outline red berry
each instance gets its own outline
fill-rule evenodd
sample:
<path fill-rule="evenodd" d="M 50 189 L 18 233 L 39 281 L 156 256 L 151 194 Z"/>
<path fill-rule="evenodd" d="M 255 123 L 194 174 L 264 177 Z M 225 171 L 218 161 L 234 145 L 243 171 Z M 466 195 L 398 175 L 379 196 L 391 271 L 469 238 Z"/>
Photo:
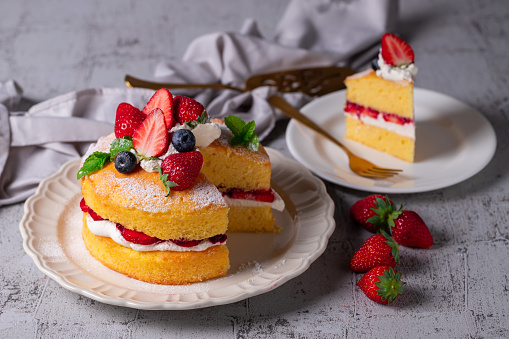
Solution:
<path fill-rule="evenodd" d="M 175 124 L 175 120 L 173 116 L 173 97 L 171 93 L 165 88 L 160 88 L 162 89 L 157 90 L 151 98 L 143 109 L 143 112 L 147 115 L 151 113 L 155 108 L 161 109 L 164 115 L 167 129 L 171 129 Z"/>
<path fill-rule="evenodd" d="M 199 151 L 195 150 L 195 151 L 180 153 L 174 153 L 165 158 L 161 164 L 161 167 L 163 174 L 167 174 L 167 180 L 175 183 L 179 186 L 172 187 L 172 190 L 176 190 L 179 191 L 184 190 L 192 186 L 196 180 L 203 164 L 203 156 Z"/>
<path fill-rule="evenodd" d="M 87 213 L 89 209 L 83 197 L 80 201 L 80 209 L 83 211 L 81 212 Z"/>
<path fill-rule="evenodd" d="M 103 218 L 96 213 L 87 205 L 86 204 L 86 203 L 83 197 L 80 202 L 80 207 L 83 212 L 88 214 L 93 220 L 98 221 L 104 220 L 104 218 Z"/>
<path fill-rule="evenodd" d="M 373 210 L 378 208 L 377 204 L 380 204 L 390 206 L 392 209 L 392 202 L 382 195 L 378 195 L 374 194 L 376 195 L 371 195 L 356 202 L 350 209 L 350 214 L 351 218 L 359 224 L 366 229 L 371 232 L 377 232 L 380 228 L 385 229 L 386 227 L 382 220 L 376 219 L 371 219 L 379 215 Z"/>
<path fill-rule="evenodd" d="M 429 248 L 433 243 L 433 239 L 428 227 L 422 219 L 415 211 L 403 210 L 399 216 L 393 220 L 394 224 L 391 228 L 392 235 L 395 241 L 401 245 L 409 247 Z"/>
<path fill-rule="evenodd" d="M 145 116 L 140 110 L 133 106 L 127 103 L 122 103 L 117 107 L 116 116 L 114 129 L 116 138 L 121 138 L 125 136 L 132 137 L 135 131 L 144 120 Z"/>
<path fill-rule="evenodd" d="M 378 266 L 387 266 L 394 267 L 399 261 L 399 253 L 398 246 L 388 234 L 383 231 L 383 234 L 376 234 L 367 239 L 365 242 L 354 255 L 350 263 L 350 270 L 357 272 L 366 272 L 372 268 Z"/>
<path fill-rule="evenodd" d="M 200 240 L 195 240 L 177 239 L 172 239 L 171 241 L 177 245 L 179 246 L 186 247 L 192 247 L 197 245 L 202 241 Z"/>
<path fill-rule="evenodd" d="M 274 200 L 274 195 L 271 189 L 265 190 L 245 191 L 238 189 L 234 189 L 234 190 L 227 192 L 226 195 L 233 199 L 237 199 L 252 200 L 262 202 L 267 202 L 272 203 Z"/>
<path fill-rule="evenodd" d="M 381 51 L 382 57 L 386 64 L 393 66 L 409 65 L 414 62 L 414 53 L 410 45 L 400 38 L 395 35 L 387 33 L 382 37 L 381 44 Z"/>
<path fill-rule="evenodd" d="M 117 228 L 121 233 L 125 240 L 136 244 L 145 245 L 151 245 L 163 241 L 156 237 L 152 237 L 141 232 L 140 232 L 133 230 L 128 229 L 119 224 L 116 224 Z"/>
<path fill-rule="evenodd" d="M 135 131 L 133 135 L 133 145 L 138 153 L 145 158 L 156 157 L 162 155 L 168 149 L 169 141 L 164 115 L 161 109 L 157 108 L 150 113 L 139 127 Z"/>
<path fill-rule="evenodd" d="M 401 281 L 401 272 L 395 272 L 391 266 L 378 266 L 373 268 L 363 275 L 359 281 L 358 285 L 368 298 L 380 304 L 387 304 L 393 302 L 397 296 L 403 292 L 403 286 L 406 282 Z"/>
<path fill-rule="evenodd" d="M 189 97 L 180 96 L 176 96 L 173 100 L 173 113 L 178 122 L 182 124 L 188 121 L 197 120 L 205 111 L 206 113 L 204 106 L 195 100 Z"/>

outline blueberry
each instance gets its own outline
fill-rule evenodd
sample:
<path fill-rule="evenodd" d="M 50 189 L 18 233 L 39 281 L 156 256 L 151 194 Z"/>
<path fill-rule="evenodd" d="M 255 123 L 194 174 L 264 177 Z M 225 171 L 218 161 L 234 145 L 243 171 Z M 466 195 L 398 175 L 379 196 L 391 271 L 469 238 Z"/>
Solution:
<path fill-rule="evenodd" d="M 114 161 L 115 167 L 118 172 L 123 174 L 127 174 L 133 171 L 137 164 L 137 161 L 136 156 L 132 153 L 128 151 L 122 151 L 118 153 L 117 153 Z"/>
<path fill-rule="evenodd" d="M 172 140 L 172 144 L 177 151 L 180 152 L 188 152 L 194 150 L 196 140 L 194 134 L 189 130 L 185 129 L 181 129 L 176 131 L 173 135 Z"/>
<path fill-rule="evenodd" d="M 378 58 L 376 58 L 371 61 L 371 65 L 372 69 L 376 71 L 377 70 L 379 69 L 378 60 Z"/>

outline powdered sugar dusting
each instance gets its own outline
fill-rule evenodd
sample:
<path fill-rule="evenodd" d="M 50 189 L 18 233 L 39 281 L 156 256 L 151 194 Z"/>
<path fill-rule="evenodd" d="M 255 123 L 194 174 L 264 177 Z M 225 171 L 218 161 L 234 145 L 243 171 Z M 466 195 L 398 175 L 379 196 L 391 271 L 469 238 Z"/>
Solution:
<path fill-rule="evenodd" d="M 101 176 L 102 185 L 98 185 L 96 188 L 97 193 L 104 196 L 112 195 L 123 196 L 125 208 L 135 208 L 144 211 L 153 213 L 162 212 L 175 208 L 182 208 L 183 203 L 193 210 L 200 210 L 206 207 L 217 208 L 224 208 L 226 204 L 221 194 L 212 183 L 207 180 L 204 175 L 200 174 L 194 186 L 184 191 L 171 191 L 170 195 L 166 198 L 166 191 L 163 187 L 158 174 L 141 171 L 128 175 L 119 175 L 113 170 L 103 170 L 91 175 L 91 181 L 97 175 Z"/>

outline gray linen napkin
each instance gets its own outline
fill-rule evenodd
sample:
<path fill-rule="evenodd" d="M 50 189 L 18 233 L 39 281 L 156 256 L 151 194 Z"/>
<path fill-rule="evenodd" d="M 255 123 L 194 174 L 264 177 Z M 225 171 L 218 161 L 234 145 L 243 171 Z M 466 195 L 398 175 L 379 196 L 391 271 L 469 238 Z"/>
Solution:
<path fill-rule="evenodd" d="M 273 40 L 262 37 L 254 20 L 247 20 L 241 32 L 224 32 L 209 34 L 198 38 L 190 44 L 182 60 L 161 62 L 155 70 L 154 77 L 159 81 L 190 83 L 220 82 L 241 87 L 246 79 L 251 75 L 293 68 L 338 65 L 349 65 L 356 68 L 375 56 L 380 37 L 387 31 L 394 31 L 398 9 L 398 0 L 292 0 L 278 25 Z M 66 162 L 83 155 L 90 143 L 95 141 L 101 136 L 112 132 L 116 107 L 121 102 L 127 102 L 142 108 L 154 91 L 139 89 L 93 89 L 69 93 L 35 105 L 26 112 L 12 111 L 23 93 L 13 80 L 0 84 L 0 206 L 22 201 L 32 194 L 41 180 L 54 173 Z M 269 134 L 280 115 L 265 100 L 275 93 L 272 87 L 260 87 L 251 92 L 219 91 L 206 90 L 189 92 L 176 90 L 171 92 L 192 96 L 206 106 L 210 116 L 217 117 L 235 114 L 246 120 L 256 120 L 258 136 L 261 140 Z M 299 108 L 311 99 L 298 93 L 284 95 L 289 102 Z"/>

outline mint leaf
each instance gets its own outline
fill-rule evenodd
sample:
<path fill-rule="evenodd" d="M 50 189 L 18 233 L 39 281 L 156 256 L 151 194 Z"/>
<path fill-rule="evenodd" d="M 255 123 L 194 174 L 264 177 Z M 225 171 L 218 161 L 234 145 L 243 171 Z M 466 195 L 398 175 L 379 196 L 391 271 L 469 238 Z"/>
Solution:
<path fill-rule="evenodd" d="M 246 141 L 250 141 L 254 133 L 255 126 L 255 122 L 253 121 L 248 122 L 250 123 L 245 124 L 243 128 L 242 129 L 241 134 L 245 142 Z"/>
<path fill-rule="evenodd" d="M 167 191 L 167 193 L 165 197 L 168 197 L 171 191 L 170 188 L 173 187 L 178 186 L 178 184 L 174 182 L 168 180 L 168 174 L 163 174 L 161 167 L 160 166 L 158 167 L 159 177 L 165 187 Z"/>
<path fill-rule="evenodd" d="M 116 155 L 120 152 L 124 151 L 128 151 L 133 148 L 133 145 L 132 138 L 128 136 L 124 136 L 126 137 L 114 139 L 112 143 L 111 142 L 110 151 L 110 160 L 113 161 Z"/>
<path fill-rule="evenodd" d="M 224 119 L 226 125 L 234 135 L 234 136 L 230 142 L 231 146 L 234 147 L 244 145 L 251 151 L 256 152 L 259 148 L 259 139 L 254 131 L 256 126 L 254 121 L 250 121 L 249 123 L 245 123 L 243 120 L 236 116 L 229 116 Z"/>
<path fill-rule="evenodd" d="M 258 151 L 259 147 L 259 140 L 256 134 L 254 134 L 252 138 L 246 143 L 245 143 L 247 148 L 251 151 L 254 152 Z"/>
<path fill-rule="evenodd" d="M 84 176 L 100 169 L 110 160 L 110 153 L 96 151 L 89 155 L 80 169 L 77 174 L 77 178 L 78 180 Z"/>
<path fill-rule="evenodd" d="M 243 120 L 236 116 L 226 116 L 224 120 L 226 125 L 235 136 L 240 135 L 242 130 L 242 129 L 246 123 Z"/>
<path fill-rule="evenodd" d="M 245 140 L 240 136 L 235 136 L 231 139 L 230 143 L 232 147 L 235 147 L 243 145 L 245 142 Z"/>

